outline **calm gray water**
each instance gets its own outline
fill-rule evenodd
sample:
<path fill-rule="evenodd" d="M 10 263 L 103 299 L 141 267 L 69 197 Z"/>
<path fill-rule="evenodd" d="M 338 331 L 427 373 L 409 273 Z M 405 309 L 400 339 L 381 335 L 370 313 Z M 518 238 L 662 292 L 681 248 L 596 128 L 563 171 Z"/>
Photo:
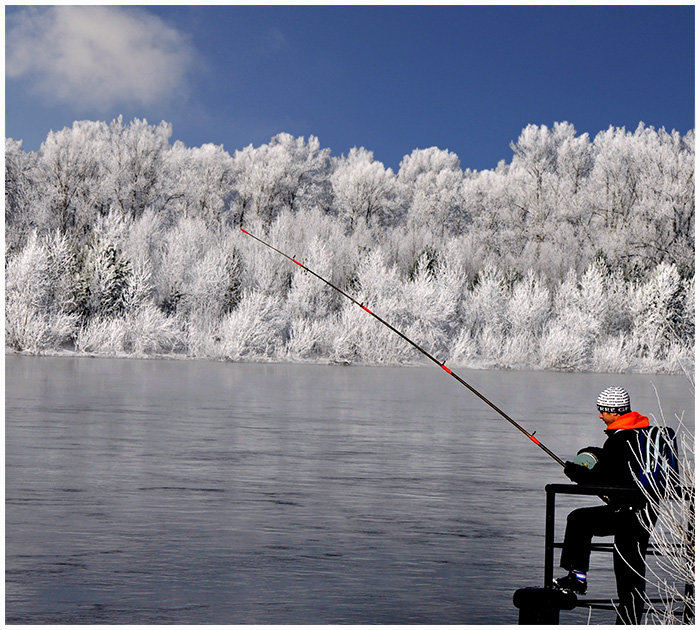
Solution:
<path fill-rule="evenodd" d="M 6 622 L 11 623 L 327 623 L 517 623 L 513 590 L 542 582 L 545 483 L 567 481 L 558 465 L 468 391 L 436 368 L 384 368 L 6 356 Z M 598 392 L 610 383 L 628 387 L 638 411 L 659 413 L 651 381 L 658 387 L 667 417 L 683 411 L 693 414 L 692 393 L 684 377 L 466 371 L 459 373 L 566 460 L 579 448 L 605 439 L 593 403 Z M 610 556 L 592 563 L 590 597 L 611 595 Z M 587 612 L 563 613 L 562 623 L 586 622 Z M 611 622 L 610 613 L 594 613 L 592 621 Z M 558 528 L 567 513 L 563 501 Z"/>

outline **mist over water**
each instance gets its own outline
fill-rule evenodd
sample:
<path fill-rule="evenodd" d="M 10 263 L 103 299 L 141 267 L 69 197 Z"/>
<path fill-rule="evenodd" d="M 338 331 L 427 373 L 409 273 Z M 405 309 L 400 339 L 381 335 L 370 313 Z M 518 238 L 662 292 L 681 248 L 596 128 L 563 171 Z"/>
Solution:
<path fill-rule="evenodd" d="M 517 588 L 541 584 L 543 571 L 545 483 L 567 481 L 558 465 L 471 393 L 435 367 L 388 368 L 6 356 L 6 622 L 11 623 L 405 623 L 516 624 L 512 595 Z M 685 412 L 687 426 L 693 430 L 693 396 L 686 378 L 675 376 L 463 371 L 458 373 L 564 459 L 570 459 L 580 447 L 605 440 L 593 403 L 599 390 L 616 383 L 630 390 L 635 410 L 659 415 L 652 382 L 658 389 L 669 425 L 675 426 L 674 414 Z M 593 558 L 589 596 L 613 596 L 611 557 Z M 581 498 L 559 501 L 558 535 L 569 507 L 581 504 Z M 562 613 L 562 623 L 585 623 L 588 611 Z M 592 622 L 613 622 L 612 612 L 593 613 Z"/>

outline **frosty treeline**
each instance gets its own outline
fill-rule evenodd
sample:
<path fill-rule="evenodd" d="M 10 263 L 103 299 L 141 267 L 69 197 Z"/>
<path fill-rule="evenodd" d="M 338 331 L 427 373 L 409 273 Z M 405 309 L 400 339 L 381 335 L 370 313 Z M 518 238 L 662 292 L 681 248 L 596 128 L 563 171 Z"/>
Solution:
<path fill-rule="evenodd" d="M 49 135 L 37 152 L 24 152 L 20 141 L 6 139 L 6 346 L 17 351 L 50 353 L 60 351 L 121 355 L 171 354 L 233 360 L 323 361 L 398 364 L 420 360 L 410 346 L 316 279 L 241 233 L 239 225 L 266 239 L 347 291 L 440 358 L 463 366 L 618 371 L 626 370 L 673 371 L 692 362 L 694 338 L 694 130 L 684 135 L 641 125 L 634 131 L 611 127 L 591 138 L 567 123 L 526 127 L 512 147 L 512 157 L 492 170 L 462 170 L 457 154 L 436 148 L 418 149 L 404 157 L 396 174 L 361 147 L 337 158 L 316 139 L 279 134 L 260 147 L 249 146 L 232 154 L 210 143 L 193 149 L 171 140 L 171 125 L 118 119 L 110 123 L 84 121 Z"/>

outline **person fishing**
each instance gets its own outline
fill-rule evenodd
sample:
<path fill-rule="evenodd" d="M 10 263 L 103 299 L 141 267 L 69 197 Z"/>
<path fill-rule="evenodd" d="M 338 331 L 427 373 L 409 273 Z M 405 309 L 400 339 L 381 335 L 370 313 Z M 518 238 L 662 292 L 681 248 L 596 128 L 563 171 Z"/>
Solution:
<path fill-rule="evenodd" d="M 614 536 L 614 569 L 619 600 L 616 624 L 639 624 L 644 609 L 645 573 L 645 556 L 649 538 L 649 530 L 654 524 L 657 516 L 653 508 L 649 509 L 649 498 L 641 489 L 637 481 L 641 461 L 640 436 L 650 430 L 649 418 L 631 410 L 630 394 L 621 387 L 609 387 L 600 393 L 596 401 L 600 419 L 605 423 L 607 439 L 602 448 L 588 447 L 578 452 L 583 463 L 567 461 L 564 468 L 565 473 L 574 483 L 625 488 L 632 491 L 620 496 L 611 493 L 606 505 L 576 509 L 568 515 L 560 564 L 569 574 L 554 580 L 556 587 L 584 595 L 587 588 L 587 576 L 593 536 Z"/>

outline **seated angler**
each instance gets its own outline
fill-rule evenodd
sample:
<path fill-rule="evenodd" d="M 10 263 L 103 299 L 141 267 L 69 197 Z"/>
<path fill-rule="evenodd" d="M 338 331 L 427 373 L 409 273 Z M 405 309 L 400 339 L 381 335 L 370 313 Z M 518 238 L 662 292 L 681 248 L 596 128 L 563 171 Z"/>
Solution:
<path fill-rule="evenodd" d="M 624 498 L 612 496 L 605 505 L 583 508 L 572 511 L 568 517 L 560 565 L 570 573 L 554 581 L 556 586 L 582 595 L 586 592 L 592 536 L 614 536 L 614 565 L 619 601 L 617 623 L 639 624 L 644 607 L 645 573 L 645 556 L 649 538 L 648 527 L 657 519 L 653 510 L 646 510 L 649 504 L 648 499 L 638 486 L 636 472 L 639 468 L 640 456 L 640 433 L 649 431 L 649 419 L 631 410 L 629 393 L 619 387 L 611 387 L 604 390 L 597 399 L 598 416 L 605 423 L 607 439 L 602 448 L 590 447 L 584 449 L 595 463 L 591 468 L 567 461 L 564 472 L 574 482 L 589 485 L 612 486 L 637 490 Z"/>

